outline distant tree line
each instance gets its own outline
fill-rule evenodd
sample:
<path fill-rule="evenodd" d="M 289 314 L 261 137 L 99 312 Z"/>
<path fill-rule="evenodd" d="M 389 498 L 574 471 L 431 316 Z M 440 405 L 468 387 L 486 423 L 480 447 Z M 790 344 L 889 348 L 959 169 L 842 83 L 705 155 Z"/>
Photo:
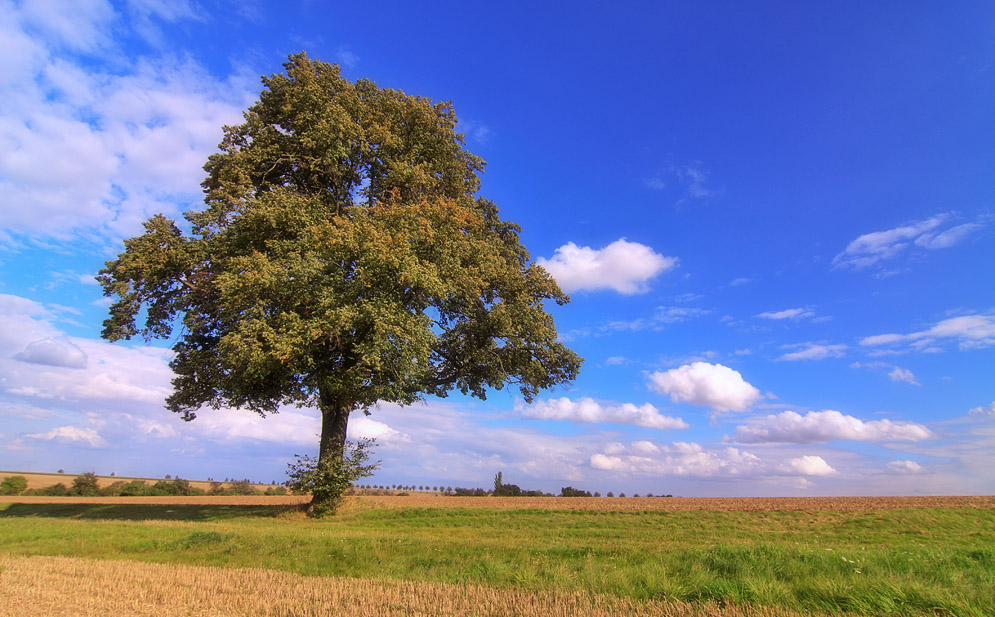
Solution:
<path fill-rule="evenodd" d="M 166 479 L 151 483 L 143 480 L 117 481 L 100 488 L 97 476 L 92 472 L 86 472 L 75 477 L 70 487 L 59 483 L 40 488 L 26 490 L 27 483 L 23 476 L 9 476 L 0 483 L 0 495 L 48 496 L 192 496 L 207 495 L 218 496 L 222 495 L 237 496 L 260 495 L 284 495 L 288 492 L 285 486 L 270 486 L 264 491 L 260 491 L 247 479 L 230 481 L 226 483 L 211 481 L 210 488 L 206 490 L 192 485 L 188 480 L 166 476 Z"/>

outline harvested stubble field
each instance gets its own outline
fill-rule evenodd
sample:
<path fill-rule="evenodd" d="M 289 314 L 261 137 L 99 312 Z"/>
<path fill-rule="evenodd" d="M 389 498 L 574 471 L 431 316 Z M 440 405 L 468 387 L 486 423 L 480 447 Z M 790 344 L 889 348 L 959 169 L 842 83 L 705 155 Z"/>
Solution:
<path fill-rule="evenodd" d="M 341 615 L 352 617 L 411 616 L 574 617 L 716 617 L 801 617 L 798 613 L 774 608 L 720 606 L 714 603 L 642 602 L 626 598 L 573 593 L 511 591 L 480 586 L 348 578 L 311 577 L 259 569 L 233 569 L 169 565 L 90 560 L 62 557 L 0 557 L 0 617 L 48 617 L 58 615 L 89 617 L 112 615 L 119 617 L 159 617 L 163 615 L 265 617 L 273 616 L 302 617 Z"/>
<path fill-rule="evenodd" d="M 609 498 L 460 498 L 414 495 L 354 497 L 331 519 L 315 521 L 301 515 L 296 497 L 96 498 L 7 498 L 0 506 L 0 615 L 320 615 L 802 615 L 992 615 L 995 604 L 995 497 L 756 499 Z"/>

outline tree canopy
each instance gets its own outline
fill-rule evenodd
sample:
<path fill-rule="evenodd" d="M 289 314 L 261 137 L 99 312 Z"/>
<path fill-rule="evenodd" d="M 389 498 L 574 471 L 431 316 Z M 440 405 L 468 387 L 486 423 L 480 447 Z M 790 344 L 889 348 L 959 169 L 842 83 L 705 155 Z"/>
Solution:
<path fill-rule="evenodd" d="M 369 80 L 347 81 L 337 66 L 313 60 L 302 53 L 290 56 L 283 73 L 262 78 L 264 90 L 238 126 L 226 126 L 219 151 L 206 162 L 205 208 L 185 213 L 183 224 L 159 214 L 144 222 L 145 234 L 126 240 L 124 251 L 97 275 L 107 296 L 116 296 L 102 334 L 111 341 L 133 337 L 168 338 L 179 325 L 171 368 L 176 373 L 166 407 L 191 421 L 202 406 L 247 408 L 266 415 L 286 404 L 317 407 L 323 416 L 320 457 L 340 457 L 349 413 L 381 401 L 408 404 L 426 395 L 445 396 L 454 389 L 484 399 L 488 389 L 514 384 L 527 401 L 541 390 L 574 378 L 582 360 L 560 342 L 543 301 L 568 302 L 550 274 L 531 262 L 515 224 L 502 220 L 494 203 L 476 195 L 484 162 L 466 150 L 452 105 L 379 87 Z"/>

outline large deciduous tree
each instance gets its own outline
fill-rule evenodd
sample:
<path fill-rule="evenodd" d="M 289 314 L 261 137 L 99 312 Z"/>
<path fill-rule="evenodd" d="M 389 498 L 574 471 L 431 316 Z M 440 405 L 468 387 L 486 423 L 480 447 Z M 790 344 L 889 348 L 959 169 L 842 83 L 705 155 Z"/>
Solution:
<path fill-rule="evenodd" d="M 98 275 L 106 296 L 117 296 L 102 334 L 111 341 L 140 334 L 147 339 L 170 337 L 179 325 L 171 368 L 176 373 L 166 407 L 191 421 L 201 406 L 247 408 L 265 415 L 285 404 L 318 407 L 322 420 L 319 461 L 341 459 L 349 414 L 356 409 L 367 411 L 379 401 L 408 404 L 426 395 L 444 396 L 453 389 L 484 399 L 487 389 L 515 384 L 527 401 L 541 389 L 575 378 L 581 359 L 557 340 L 553 319 L 543 309 L 543 300 L 569 301 L 548 273 L 530 261 L 515 224 L 502 220 L 494 203 L 475 195 L 484 162 L 466 150 L 451 105 L 382 88 L 369 80 L 345 81 L 337 66 L 313 60 L 302 53 L 289 57 L 285 73 L 263 78 L 264 89 L 239 126 L 225 127 L 220 150 L 206 161 L 205 208 L 185 213 L 190 233 L 162 214 L 147 220 L 144 234 L 125 241 L 125 250 Z"/>

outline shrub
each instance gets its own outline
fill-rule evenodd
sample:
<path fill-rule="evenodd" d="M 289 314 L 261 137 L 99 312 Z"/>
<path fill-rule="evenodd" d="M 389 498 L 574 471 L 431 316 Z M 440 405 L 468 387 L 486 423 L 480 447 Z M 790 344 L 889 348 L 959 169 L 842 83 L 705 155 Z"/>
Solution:
<path fill-rule="evenodd" d="M 231 495 L 244 496 L 257 495 L 258 493 L 257 489 L 252 485 L 251 481 L 247 479 L 235 481 L 230 482 L 228 486 L 225 490 L 224 494 Z"/>
<path fill-rule="evenodd" d="M 123 489 L 128 483 L 124 481 L 118 480 L 107 486 L 100 488 L 98 492 L 100 496 L 120 496 Z"/>
<path fill-rule="evenodd" d="M 7 476 L 0 484 L 0 495 L 17 495 L 26 490 L 27 486 L 27 480 L 22 476 Z"/>
<path fill-rule="evenodd" d="M 68 489 L 63 483 L 58 483 L 46 487 L 28 490 L 23 493 L 24 495 L 41 496 L 66 496 L 68 493 Z"/>
<path fill-rule="evenodd" d="M 266 489 L 264 495 L 286 495 L 288 491 L 285 486 L 271 486 Z"/>
<path fill-rule="evenodd" d="M 135 480 L 123 484 L 118 494 L 121 496 L 147 496 L 152 495 L 151 488 L 145 481 Z"/>
<path fill-rule="evenodd" d="M 451 494 L 455 496 L 487 496 L 488 492 L 482 488 L 470 488 L 456 487 L 452 490 Z"/>
<path fill-rule="evenodd" d="M 340 503 L 343 495 L 357 479 L 371 475 L 379 466 L 380 462 L 369 463 L 370 450 L 376 442 L 372 439 L 362 439 L 355 443 L 346 442 L 341 458 L 321 461 L 308 456 L 296 456 L 296 462 L 288 465 L 288 480 L 285 484 L 291 491 L 310 493 L 313 499 L 308 507 L 308 515 L 315 517 L 321 517 L 333 513 Z"/>

